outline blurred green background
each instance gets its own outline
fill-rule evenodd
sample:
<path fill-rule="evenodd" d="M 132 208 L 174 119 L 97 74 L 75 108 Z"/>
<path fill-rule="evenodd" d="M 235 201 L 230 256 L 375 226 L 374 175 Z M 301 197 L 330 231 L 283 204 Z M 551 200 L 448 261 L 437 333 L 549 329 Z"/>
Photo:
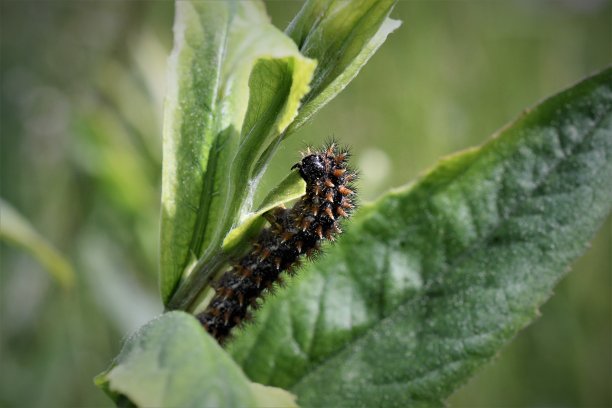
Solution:
<path fill-rule="evenodd" d="M 166 58 L 172 45 L 173 3 L 157 1 L 10 1 L 1 1 L 1 196 L 26 217 L 40 233 L 69 258 L 76 272 L 76 285 L 66 291 L 27 253 L 1 242 L 1 275 L 0 406 L 33 407 L 111 406 L 110 401 L 93 385 L 92 377 L 104 369 L 119 351 L 123 338 L 162 310 L 157 293 L 161 124 Z M 306 143 L 316 144 L 332 135 L 354 147 L 356 165 L 364 172 L 360 187 L 366 202 L 392 187 L 402 185 L 436 162 L 438 157 L 479 143 L 532 104 L 612 62 L 612 4 L 601 0 L 512 1 L 400 1 L 392 16 L 405 21 L 350 86 L 303 129 L 288 140 L 278 153 L 263 184 L 268 189 L 281 179 Z M 612 406 L 612 223 L 609 217 L 585 255 L 572 266 L 573 272 L 559 284 L 554 297 L 542 309 L 542 316 L 450 399 L 452 407 L 521 406 L 530 407 Z M 300 7 L 301 2 L 267 1 L 273 22 L 283 29 Z"/>

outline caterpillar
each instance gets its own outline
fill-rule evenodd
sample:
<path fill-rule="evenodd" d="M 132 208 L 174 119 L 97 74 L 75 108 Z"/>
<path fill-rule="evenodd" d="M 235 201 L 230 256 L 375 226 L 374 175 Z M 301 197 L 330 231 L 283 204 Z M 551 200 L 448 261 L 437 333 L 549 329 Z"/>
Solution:
<path fill-rule="evenodd" d="M 350 216 L 355 206 L 354 196 L 356 191 L 353 184 L 357 176 L 348 166 L 349 150 L 337 148 L 336 143 L 332 142 L 319 150 L 313 151 L 309 148 L 300 161 L 290 169 L 297 169 L 306 184 L 305 194 L 289 209 L 278 207 L 268 213 L 269 227 L 262 230 L 247 254 L 240 259 L 214 284 L 215 294 L 205 310 L 196 316 L 205 330 L 215 338 L 220 344 L 224 344 L 229 337 L 232 329 L 250 318 L 250 311 L 258 308 L 263 297 L 274 290 L 274 284 L 282 284 L 282 272 L 293 276 L 300 264 L 303 254 L 310 258 L 320 252 L 321 242 L 325 240 L 333 241 L 341 231 L 339 221 Z"/>

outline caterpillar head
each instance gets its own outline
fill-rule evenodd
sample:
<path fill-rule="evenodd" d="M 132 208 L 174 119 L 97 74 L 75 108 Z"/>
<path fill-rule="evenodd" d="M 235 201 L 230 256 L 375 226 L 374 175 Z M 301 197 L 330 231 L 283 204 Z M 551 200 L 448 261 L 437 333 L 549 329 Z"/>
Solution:
<path fill-rule="evenodd" d="M 307 182 L 312 181 L 319 179 L 325 175 L 326 171 L 326 166 L 325 157 L 320 154 L 312 154 L 307 156 L 306 156 L 299 162 L 292 166 L 292 169 L 298 169 L 302 178 Z"/>

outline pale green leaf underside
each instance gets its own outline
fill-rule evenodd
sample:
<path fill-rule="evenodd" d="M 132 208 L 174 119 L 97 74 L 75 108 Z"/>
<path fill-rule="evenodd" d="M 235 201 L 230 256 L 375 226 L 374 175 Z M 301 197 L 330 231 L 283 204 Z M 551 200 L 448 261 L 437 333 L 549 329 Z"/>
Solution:
<path fill-rule="evenodd" d="M 95 383 L 103 389 L 117 402 L 121 402 L 125 398 L 140 407 L 242 407 L 295 406 L 294 397 L 286 391 L 249 382 L 241 370 L 210 336 L 204 332 L 195 318 L 182 312 L 171 312 L 151 321 L 128 339 L 110 369 L 96 377 Z"/>
<path fill-rule="evenodd" d="M 612 74 L 611 68 L 549 99 L 523 115 L 482 147 L 447 158 L 413 186 L 395 191 L 357 212 L 349 229 L 321 260 L 305 268 L 288 288 L 269 300 L 257 315 L 257 323 L 238 334 L 229 351 L 253 381 L 287 389 L 298 395 L 299 406 L 437 406 L 537 315 L 537 307 L 547 299 L 572 260 L 578 256 L 610 210 L 612 199 Z"/>
<path fill-rule="evenodd" d="M 0 198 L 0 239 L 22 248 L 32 254 L 38 261 L 63 287 L 68 288 L 72 286 L 75 278 L 73 269 L 69 261 L 39 234 L 31 224 L 8 203 Z"/>

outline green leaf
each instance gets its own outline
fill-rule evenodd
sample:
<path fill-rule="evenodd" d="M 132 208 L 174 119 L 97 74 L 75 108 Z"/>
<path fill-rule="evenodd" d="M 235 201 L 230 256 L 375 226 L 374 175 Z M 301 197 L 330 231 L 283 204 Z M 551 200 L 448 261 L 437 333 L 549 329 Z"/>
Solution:
<path fill-rule="evenodd" d="M 572 261 L 583 252 L 589 240 L 610 211 L 612 195 L 612 69 L 608 69 L 545 101 L 523 115 L 481 147 L 447 158 L 413 185 L 393 192 L 357 212 L 346 233 L 319 262 L 307 266 L 289 288 L 268 301 L 258 315 L 256 324 L 239 333 L 229 351 L 253 381 L 284 388 L 297 394 L 300 406 L 437 406 L 538 315 L 538 307 L 546 301 Z"/>
<path fill-rule="evenodd" d="M 276 207 L 283 206 L 289 202 L 302 196 L 305 192 L 305 183 L 297 171 L 292 171 L 283 181 L 267 195 L 256 212 L 250 215 L 239 225 L 228 233 L 223 243 L 223 247 L 226 252 L 235 252 L 237 247 L 248 241 L 259 231 L 264 224 L 265 220 L 262 216 L 267 212 Z"/>
<path fill-rule="evenodd" d="M 208 336 L 194 317 L 182 312 L 172 312 L 163 315 L 145 325 L 127 340 L 120 354 L 109 369 L 96 377 L 95 384 L 102 389 L 119 405 L 132 404 L 143 407 L 183 407 L 188 406 L 211 407 L 282 406 L 295 406 L 294 397 L 285 391 L 250 383 L 240 369 L 212 338 Z"/>
<path fill-rule="evenodd" d="M 6 241 L 22 248 L 31 253 L 50 274 L 65 288 L 69 288 L 73 286 L 75 278 L 74 271 L 69 261 L 62 255 L 36 231 L 32 225 L 8 203 L 0 198 L 0 240 Z"/>
<path fill-rule="evenodd" d="M 387 18 L 397 0 L 357 0 L 348 2 L 339 0 L 311 0 L 306 2 L 299 13 L 286 30 L 287 34 L 294 40 L 303 54 L 318 61 L 318 65 L 311 84 L 311 90 L 304 100 L 298 116 L 291 126 L 291 132 L 304 124 L 319 110 L 347 86 L 387 38 L 388 35 L 400 26 L 402 22 Z"/>
<path fill-rule="evenodd" d="M 211 264 L 211 258 L 219 254 L 222 242 L 229 230 L 253 212 L 252 197 L 271 154 L 264 147 L 277 144 L 296 114 L 301 98 L 307 93 L 316 62 L 301 55 L 293 42 L 270 24 L 261 1 L 239 2 L 233 1 L 211 2 L 176 1 L 175 46 L 170 61 L 170 75 L 164 122 L 164 155 L 163 162 L 160 288 L 164 302 L 172 308 L 185 308 L 205 285 L 210 274 L 202 270 Z"/>

